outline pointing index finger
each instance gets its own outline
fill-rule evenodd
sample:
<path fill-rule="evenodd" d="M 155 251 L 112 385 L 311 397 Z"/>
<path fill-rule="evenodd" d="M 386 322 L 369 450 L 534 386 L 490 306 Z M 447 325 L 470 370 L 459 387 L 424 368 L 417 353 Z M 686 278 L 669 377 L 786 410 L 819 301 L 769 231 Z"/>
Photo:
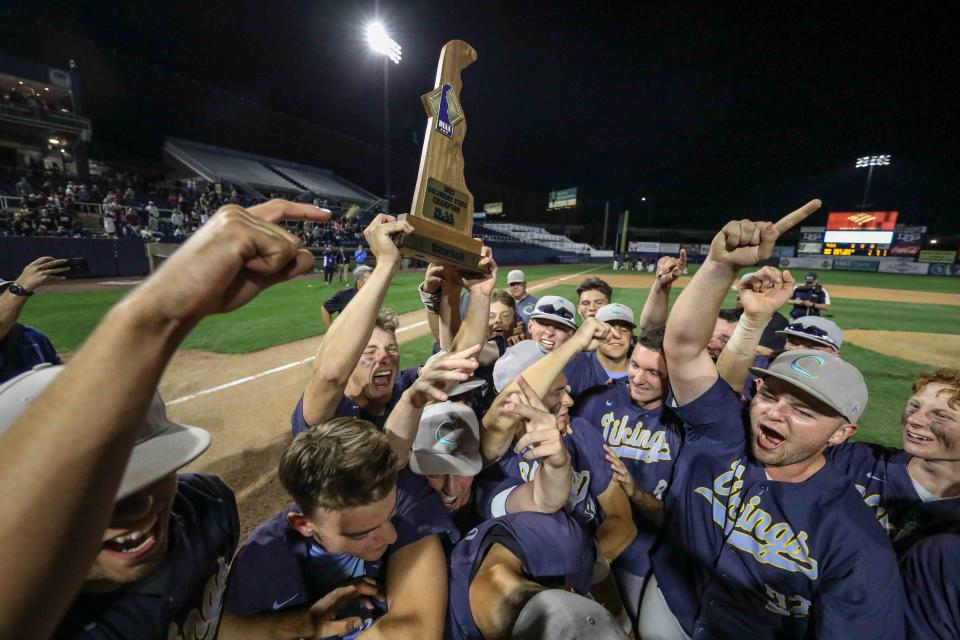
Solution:
<path fill-rule="evenodd" d="M 781 235 L 803 221 L 822 206 L 822 202 L 818 199 L 814 199 L 803 206 L 783 217 L 774 224 L 774 228 L 777 233 Z"/>

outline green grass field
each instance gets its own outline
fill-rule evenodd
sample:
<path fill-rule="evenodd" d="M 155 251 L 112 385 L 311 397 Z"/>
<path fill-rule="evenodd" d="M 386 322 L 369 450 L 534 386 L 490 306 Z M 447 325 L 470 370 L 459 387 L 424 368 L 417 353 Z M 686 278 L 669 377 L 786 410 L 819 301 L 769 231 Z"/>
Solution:
<path fill-rule="evenodd" d="M 297 280 L 274 287 L 245 307 L 229 315 L 208 318 L 195 329 L 183 344 L 184 348 L 201 349 L 223 353 L 246 353 L 323 333 L 318 306 L 339 287 L 325 286 L 320 278 Z M 861 369 L 868 383 L 871 399 L 861 424 L 860 439 L 895 445 L 900 442 L 899 415 L 909 394 L 910 382 L 917 373 L 929 367 L 848 344 L 844 348 L 844 357 Z M 72 351 L 79 347 L 108 309 L 124 295 L 126 291 L 95 291 L 88 292 L 45 293 L 37 296 L 27 305 L 21 321 L 41 329 L 49 336 L 59 351 Z M 960 308 L 941 305 L 914 304 L 835 299 L 831 310 L 834 320 L 847 329 L 878 329 L 960 334 Z M 850 285 L 922 291 L 960 293 L 960 278 L 943 278 L 876 273 L 820 272 L 824 284 Z M 415 290 L 422 278 L 422 273 L 396 274 L 385 303 L 401 314 L 421 307 Z M 401 366 L 410 366 L 424 361 L 431 354 L 432 338 L 428 336 L 403 344 Z M 529 281 L 578 273 L 592 268 L 588 265 L 551 265 L 524 268 Z M 619 289 L 614 299 L 639 311 L 647 294 L 647 289 Z M 552 294 L 575 298 L 575 284 L 558 284 L 536 292 L 538 296 Z M 591 275 L 622 273 L 603 267 L 591 271 Z M 498 277 L 504 285 L 508 268 L 502 268 Z"/>

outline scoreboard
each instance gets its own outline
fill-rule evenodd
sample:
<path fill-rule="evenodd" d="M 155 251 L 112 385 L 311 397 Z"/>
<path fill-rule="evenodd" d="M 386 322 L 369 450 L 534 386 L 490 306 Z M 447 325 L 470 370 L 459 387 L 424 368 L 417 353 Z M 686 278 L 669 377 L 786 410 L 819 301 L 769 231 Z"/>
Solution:
<path fill-rule="evenodd" d="M 823 246 L 823 254 L 834 256 L 861 256 L 884 257 L 888 255 L 889 245 L 879 245 L 871 243 L 847 243 L 825 242 Z"/>

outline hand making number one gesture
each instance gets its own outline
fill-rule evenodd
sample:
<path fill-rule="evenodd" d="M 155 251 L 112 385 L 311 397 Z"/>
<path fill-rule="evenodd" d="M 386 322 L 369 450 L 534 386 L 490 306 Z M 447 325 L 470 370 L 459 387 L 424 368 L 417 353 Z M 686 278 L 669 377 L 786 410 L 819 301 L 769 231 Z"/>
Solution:
<path fill-rule="evenodd" d="M 754 264 L 771 256 L 776 241 L 781 235 L 801 222 L 821 207 L 821 201 L 816 199 L 809 202 L 802 207 L 788 214 L 775 223 L 744 220 L 728 222 L 714 238 L 711 245 L 709 257 L 713 261 L 725 264 L 735 270 Z"/>
<path fill-rule="evenodd" d="M 502 407 L 505 413 L 522 419 L 526 428 L 526 432 L 515 445 L 515 451 L 522 454 L 529 462 L 541 457 L 544 463 L 557 468 L 569 463 L 569 455 L 562 439 L 556 416 L 549 412 L 540 399 L 524 378 L 521 376 L 516 379 L 522 392 L 511 394 L 511 399 Z"/>

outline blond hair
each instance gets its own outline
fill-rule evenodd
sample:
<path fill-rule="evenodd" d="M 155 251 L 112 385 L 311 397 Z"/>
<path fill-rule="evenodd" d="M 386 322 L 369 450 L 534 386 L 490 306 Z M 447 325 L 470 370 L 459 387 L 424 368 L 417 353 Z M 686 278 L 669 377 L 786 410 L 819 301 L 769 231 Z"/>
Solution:
<path fill-rule="evenodd" d="M 392 309 L 384 307 L 379 310 L 375 322 L 375 327 L 379 328 L 394 334 L 399 326 L 399 319 L 395 312 Z"/>

